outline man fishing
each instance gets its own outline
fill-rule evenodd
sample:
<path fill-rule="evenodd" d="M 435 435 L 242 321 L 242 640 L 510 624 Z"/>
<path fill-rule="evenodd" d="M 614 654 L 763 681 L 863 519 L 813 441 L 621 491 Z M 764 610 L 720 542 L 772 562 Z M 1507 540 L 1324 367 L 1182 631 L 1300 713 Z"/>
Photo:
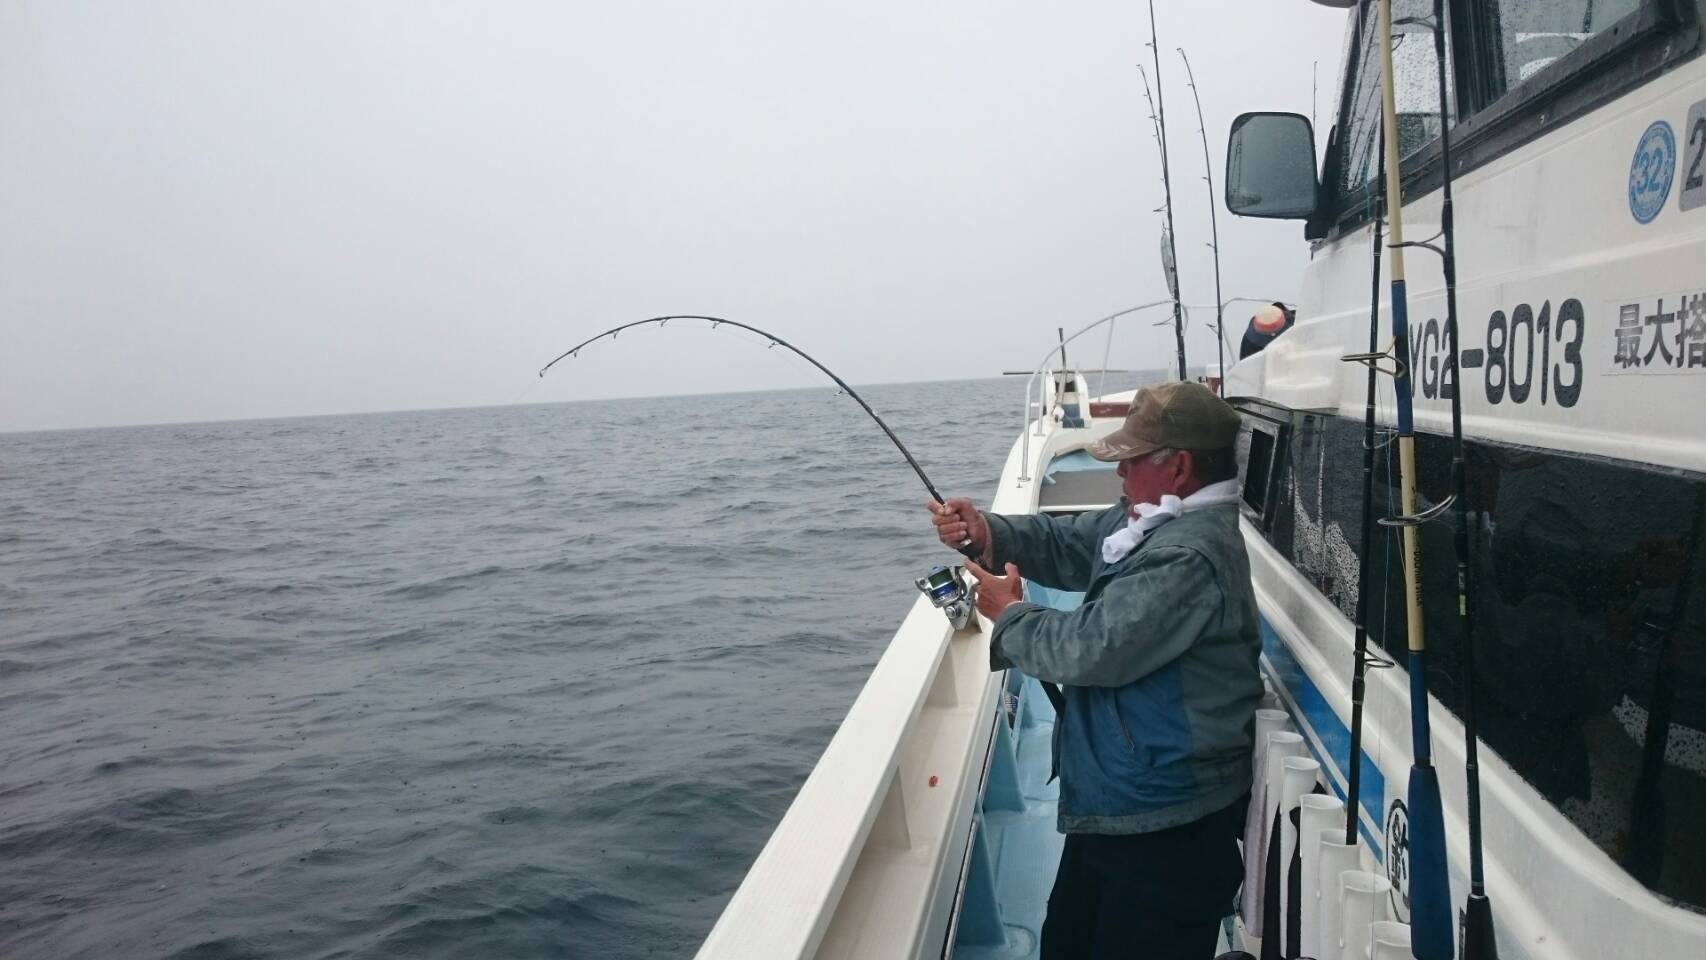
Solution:
<path fill-rule="evenodd" d="M 1206 960 L 1214 954 L 1219 920 L 1228 914 L 1243 871 L 1237 845 L 1251 786 L 1253 715 L 1263 691 L 1257 667 L 1260 645 L 1247 557 L 1238 526 L 1237 413 L 1200 383 L 1172 382 L 1139 390 L 1122 427 L 1088 449 L 1097 460 L 1118 462 L 1125 498 L 1107 510 L 1070 517 L 984 515 L 963 497 L 930 504 L 937 535 L 951 547 L 970 539 L 984 564 L 967 563 L 978 584 L 977 609 L 993 621 L 991 669 L 1013 668 L 1064 688 L 1064 709 L 1055 731 L 1055 768 L 1060 780 L 1058 828 L 1067 835 L 1042 934 L 1042 957 Z M 1069 613 L 1023 601 L 1021 576 L 1048 587 L 1085 593 L 1083 604 Z"/>

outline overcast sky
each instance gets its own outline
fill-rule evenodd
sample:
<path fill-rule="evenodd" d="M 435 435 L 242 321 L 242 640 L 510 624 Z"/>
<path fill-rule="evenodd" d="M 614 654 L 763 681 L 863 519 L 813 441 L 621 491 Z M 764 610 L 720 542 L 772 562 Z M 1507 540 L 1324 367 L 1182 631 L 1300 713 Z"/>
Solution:
<path fill-rule="evenodd" d="M 145 3 L 0 0 L 0 430 L 277 416 L 800 386 L 819 382 L 805 364 L 722 331 L 638 330 L 534 379 L 543 362 L 580 339 L 624 321 L 670 312 L 719 314 L 776 331 L 856 383 L 980 377 L 1035 364 L 1055 332 L 1166 294 L 1158 259 L 1160 167 L 1135 64 L 1150 57 L 1142 2 L 773 2 Z M 1184 300 L 1213 301 L 1202 149 L 1177 46 L 1185 46 L 1197 73 L 1218 186 L 1229 120 L 1243 109 L 1310 110 L 1311 62 L 1319 61 L 1322 110 L 1331 109 L 1345 14 L 1300 0 L 1158 0 Z M 1294 298 L 1307 253 L 1298 222 L 1241 221 L 1219 208 L 1225 293 Z M 1172 333 L 1137 319 L 1115 332 L 1113 366 L 1170 365 Z M 1200 320 L 1187 337 L 1192 364 L 1213 360 L 1213 338 Z M 1237 306 L 1227 325 L 1237 337 L 1250 308 Z"/>

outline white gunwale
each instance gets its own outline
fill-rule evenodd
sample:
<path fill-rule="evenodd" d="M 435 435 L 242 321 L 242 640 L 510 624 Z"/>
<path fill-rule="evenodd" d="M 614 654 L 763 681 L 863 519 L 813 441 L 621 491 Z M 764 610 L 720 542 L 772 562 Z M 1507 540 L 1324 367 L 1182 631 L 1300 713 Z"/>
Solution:
<path fill-rule="evenodd" d="M 826 749 L 696 955 L 702 960 L 810 957 L 941 957 L 949 931 L 998 708 L 1002 674 L 989 671 L 987 620 L 976 630 L 955 632 L 922 595 L 914 603 Z M 1091 420 L 1085 428 L 1065 429 L 1045 413 L 1040 442 L 1014 441 L 989 510 L 1020 515 L 1035 512 L 1047 464 L 1116 428 L 1118 419 Z M 1078 376 L 1080 396 L 1089 397 L 1087 386 Z"/>

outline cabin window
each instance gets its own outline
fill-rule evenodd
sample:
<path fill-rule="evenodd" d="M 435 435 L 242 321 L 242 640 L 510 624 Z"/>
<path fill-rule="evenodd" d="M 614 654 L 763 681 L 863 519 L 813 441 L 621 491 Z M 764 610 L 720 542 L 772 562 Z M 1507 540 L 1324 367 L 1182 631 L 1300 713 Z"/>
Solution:
<path fill-rule="evenodd" d="M 1438 74 L 1431 28 L 1432 0 L 1395 0 L 1393 7 L 1394 36 L 1393 61 L 1400 159 L 1412 156 L 1439 137 L 1440 129 Z M 1341 185 L 1346 192 L 1359 189 L 1382 176 L 1379 146 L 1381 127 L 1380 67 L 1376 38 L 1377 20 L 1370 6 L 1362 24 L 1357 49 L 1358 62 L 1349 89 L 1343 140 L 1344 157 L 1341 166 Z M 1448 72 L 1448 101 L 1453 80 Z"/>
<path fill-rule="evenodd" d="M 1701 34 L 1696 3 L 1684 0 L 1448 0 L 1447 97 L 1455 174 L 1462 174 L 1550 132 L 1698 55 Z M 1343 231 L 1356 228 L 1372 216 L 1382 173 L 1378 152 L 1380 131 L 1379 58 L 1373 4 L 1362 4 L 1344 79 L 1338 120 L 1322 174 L 1326 206 L 1322 223 Z M 1399 145 L 1406 201 L 1437 190 L 1442 178 L 1438 142 L 1441 126 L 1431 24 L 1433 0 L 1394 0 L 1394 64 Z"/>
<path fill-rule="evenodd" d="M 1277 461 L 1283 454 L 1289 427 L 1285 420 L 1267 417 L 1257 410 L 1246 409 L 1241 411 L 1243 421 L 1236 445 L 1237 461 L 1243 465 L 1241 496 L 1244 514 L 1265 531 L 1270 528 L 1284 498 L 1280 495 L 1279 484 L 1284 471 L 1276 468 Z"/>
<path fill-rule="evenodd" d="M 1706 480 L 1644 466 L 1473 441 L 1468 445 L 1477 635 L 1476 703 L 1483 741 L 1600 848 L 1652 891 L 1697 908 L 1706 908 L 1706 817 L 1706 722 Z M 1264 538 L 1350 619 L 1360 590 L 1362 423 L 1354 418 L 1298 412 L 1273 468 L 1277 503 L 1268 503 Z M 1430 523 L 1418 529 L 1431 692 L 1450 710 L 1462 706 L 1461 655 L 1456 615 L 1454 523 Z M 1395 532 L 1376 527 L 1367 625 L 1370 637 L 1402 665 L 1406 649 L 1402 566 Z M 1417 435 L 1418 503 L 1424 508 L 1450 494 L 1451 441 L 1444 436 Z M 1374 502 L 1377 516 L 1398 514 L 1397 452 L 1389 430 L 1380 430 L 1375 445 Z"/>
<path fill-rule="evenodd" d="M 1250 433 L 1249 438 L 1248 465 L 1244 481 L 1242 496 L 1244 503 L 1259 515 L 1264 513 L 1268 497 L 1268 486 L 1275 440 L 1272 434 L 1257 430 Z"/>
<path fill-rule="evenodd" d="M 1586 41 L 1615 28 L 1626 29 L 1625 19 L 1639 10 L 1642 0 L 1500 0 L 1496 5 L 1497 49 L 1504 90 L 1532 81 L 1545 69 L 1582 47 Z"/>

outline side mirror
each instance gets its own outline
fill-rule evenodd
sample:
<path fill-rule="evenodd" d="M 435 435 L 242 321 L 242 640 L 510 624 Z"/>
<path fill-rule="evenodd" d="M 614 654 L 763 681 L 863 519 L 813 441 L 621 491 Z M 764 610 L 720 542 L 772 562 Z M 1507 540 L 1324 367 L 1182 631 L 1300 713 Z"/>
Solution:
<path fill-rule="evenodd" d="M 1316 211 L 1318 190 L 1312 129 L 1306 117 L 1290 113 L 1245 113 L 1235 118 L 1229 135 L 1224 197 L 1229 210 L 1240 216 L 1277 219 L 1307 219 Z"/>

